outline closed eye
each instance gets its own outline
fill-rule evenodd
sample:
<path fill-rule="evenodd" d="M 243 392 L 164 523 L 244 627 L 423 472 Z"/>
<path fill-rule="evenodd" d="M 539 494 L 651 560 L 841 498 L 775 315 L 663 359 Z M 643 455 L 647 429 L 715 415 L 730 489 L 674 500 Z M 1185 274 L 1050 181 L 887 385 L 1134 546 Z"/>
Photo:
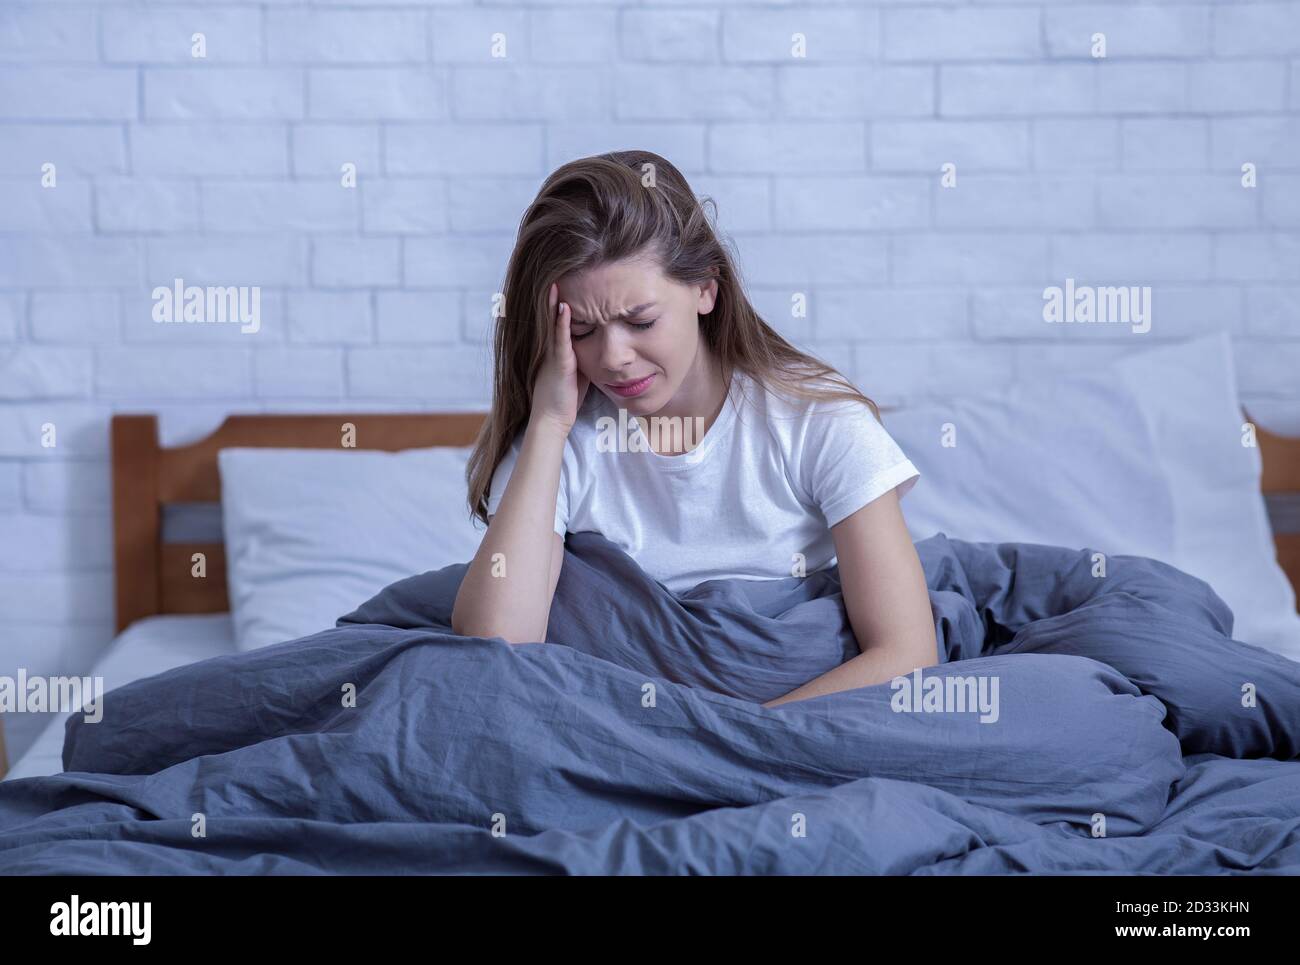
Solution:
<path fill-rule="evenodd" d="M 640 331 L 646 330 L 652 327 L 658 319 L 643 323 L 627 323 L 632 327 Z M 572 340 L 575 341 L 585 338 L 594 332 L 594 326 L 593 328 L 579 335 L 572 335 Z"/>

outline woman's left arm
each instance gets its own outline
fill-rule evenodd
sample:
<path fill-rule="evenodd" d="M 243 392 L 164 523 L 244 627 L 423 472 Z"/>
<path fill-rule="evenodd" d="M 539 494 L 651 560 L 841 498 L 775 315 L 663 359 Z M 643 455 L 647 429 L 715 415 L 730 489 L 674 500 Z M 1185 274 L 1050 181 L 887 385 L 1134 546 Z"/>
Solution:
<path fill-rule="evenodd" d="M 861 654 L 785 695 L 762 705 L 767 707 L 851 689 L 878 684 L 938 663 L 936 633 L 923 569 L 901 513 L 897 487 L 843 519 L 832 528 L 844 603 Z"/>

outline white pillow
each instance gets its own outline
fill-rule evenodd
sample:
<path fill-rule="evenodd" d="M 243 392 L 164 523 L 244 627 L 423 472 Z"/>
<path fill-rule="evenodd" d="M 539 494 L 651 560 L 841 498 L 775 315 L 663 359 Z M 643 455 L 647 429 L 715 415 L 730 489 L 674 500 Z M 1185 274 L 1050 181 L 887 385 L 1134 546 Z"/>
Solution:
<path fill-rule="evenodd" d="M 1277 563 L 1260 488 L 1259 450 L 1241 446 L 1241 422 L 1227 335 L 1219 334 L 1143 351 L 1110 364 L 1074 371 L 1042 371 L 993 393 L 904 408 L 884 415 L 885 426 L 920 470 L 920 479 L 903 505 L 910 532 L 918 540 L 939 531 L 967 540 L 1036 542 L 1147 556 L 1167 562 L 1209 583 L 1234 612 L 1234 638 L 1300 659 L 1300 623 L 1291 586 Z M 954 426 L 956 446 L 943 446 L 943 424 Z"/>
<path fill-rule="evenodd" d="M 238 649 L 247 651 L 333 627 L 336 621 L 390 583 L 418 573 L 472 559 L 486 530 L 473 526 L 465 506 L 465 470 L 470 448 L 441 447 L 401 451 L 232 448 L 218 452 L 229 599 Z"/>

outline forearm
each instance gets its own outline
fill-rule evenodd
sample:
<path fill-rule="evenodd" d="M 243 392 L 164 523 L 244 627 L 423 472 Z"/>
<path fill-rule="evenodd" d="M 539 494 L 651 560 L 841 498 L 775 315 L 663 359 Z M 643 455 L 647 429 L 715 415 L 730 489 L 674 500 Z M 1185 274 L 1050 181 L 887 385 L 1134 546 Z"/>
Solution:
<path fill-rule="evenodd" d="M 870 648 L 830 671 L 817 677 L 784 696 L 765 703 L 763 707 L 774 707 L 781 704 L 886 682 L 911 673 L 915 668 L 937 665 L 937 650 L 932 633 L 928 647 L 923 634 L 919 641 L 903 646 L 882 646 Z"/>
<path fill-rule="evenodd" d="M 453 608 L 452 622 L 455 633 L 474 636 L 500 636 L 512 642 L 543 639 L 551 602 L 550 570 L 552 537 L 565 437 L 563 430 L 545 420 L 528 422 L 518 459 L 497 510 L 464 577 Z"/>

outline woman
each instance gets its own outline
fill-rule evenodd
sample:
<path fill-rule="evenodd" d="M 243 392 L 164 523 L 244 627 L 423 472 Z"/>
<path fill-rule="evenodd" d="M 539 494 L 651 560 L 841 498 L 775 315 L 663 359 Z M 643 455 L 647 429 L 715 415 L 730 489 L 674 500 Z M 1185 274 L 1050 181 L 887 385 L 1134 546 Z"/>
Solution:
<path fill-rule="evenodd" d="M 746 299 L 731 257 L 719 242 L 691 188 L 672 163 L 650 152 L 628 150 L 572 161 L 551 174 L 524 216 L 507 272 L 504 307 L 495 323 L 494 405 L 467 466 L 470 508 L 489 527 L 459 589 L 452 620 L 455 633 L 519 642 L 544 641 L 567 531 L 596 530 L 622 548 L 650 575 L 677 593 L 710 578 L 789 578 L 837 565 L 846 608 L 861 654 L 764 707 L 883 682 L 937 662 L 937 640 L 923 572 L 898 503 L 920 475 L 881 425 L 875 405 L 831 367 L 794 348 L 763 322 Z M 701 430 L 663 434 L 653 430 L 664 424 Z M 628 428 L 611 448 L 609 428 L 615 424 Z"/>

